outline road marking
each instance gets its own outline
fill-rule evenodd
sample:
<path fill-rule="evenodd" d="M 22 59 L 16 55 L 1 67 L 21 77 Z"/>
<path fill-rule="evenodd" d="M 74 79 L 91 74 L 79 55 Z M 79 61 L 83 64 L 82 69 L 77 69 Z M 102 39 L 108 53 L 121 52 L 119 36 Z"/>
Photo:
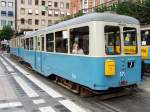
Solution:
<path fill-rule="evenodd" d="M 33 103 L 36 104 L 41 104 L 46 103 L 46 101 L 42 99 L 36 99 L 38 100 L 33 100 Z"/>
<path fill-rule="evenodd" d="M 58 101 L 72 112 L 89 112 L 89 111 L 82 108 L 73 102 L 69 100 L 60 100 L 62 101 Z"/>
<path fill-rule="evenodd" d="M 11 102 L 9 103 L 1 103 L 0 105 L 0 109 L 7 108 L 18 107 L 22 106 L 22 103 L 20 102 Z"/>
<path fill-rule="evenodd" d="M 2 60 L 1 56 L 0 59 L 4 66 L 9 66 L 8 63 L 5 62 L 3 58 Z"/>
<path fill-rule="evenodd" d="M 14 72 L 14 69 L 10 66 L 6 66 L 6 69 L 10 72 Z"/>
<path fill-rule="evenodd" d="M 5 62 L 7 61 L 3 61 L 5 60 L 0 57 L 0 59 L 3 64 L 9 72 L 14 72 L 14 69 L 7 63 Z"/>
<path fill-rule="evenodd" d="M 41 107 L 38 109 L 42 112 L 56 112 L 52 107 L 48 106 L 49 107 Z"/>
<path fill-rule="evenodd" d="M 18 66 L 18 65 L 13 63 L 11 60 L 6 57 L 2 56 L 10 63 L 17 69 L 25 76 L 30 80 L 33 82 L 42 89 L 46 92 L 48 92 L 46 93 L 55 98 L 63 97 L 61 94 L 56 91 L 45 84 L 40 81 L 35 77 L 30 75 L 26 75 L 29 74 L 31 73 L 29 73 L 22 68 Z"/>
<path fill-rule="evenodd" d="M 145 87 L 147 88 L 143 88 L 145 91 L 150 92 L 150 87 Z"/>
<path fill-rule="evenodd" d="M 17 65 L 12 62 L 11 60 L 6 57 L 3 56 L 5 59 L 13 65 L 15 65 L 14 67 L 17 69 L 25 76 L 34 83 L 46 92 L 51 96 L 54 98 L 64 97 L 62 96 L 64 95 L 62 95 L 45 84 L 40 81 L 34 76 L 30 75 L 26 75 L 26 74 L 30 74 L 29 73 Z M 73 102 L 69 100 L 63 100 L 59 101 L 59 102 L 71 111 L 74 112 L 90 112 L 89 110 L 85 110 L 85 109 L 79 106 Z M 40 108 L 42 112 L 47 112 L 42 109 L 46 108 L 44 109 L 50 108 L 51 110 L 51 107 L 42 107 Z M 47 111 L 48 112 L 52 112 L 54 111 L 55 112 L 54 110 L 52 111 Z"/>
<path fill-rule="evenodd" d="M 29 75 L 24 75 L 27 77 L 38 86 L 41 88 L 48 94 L 54 98 L 64 97 L 61 95 L 61 94 L 56 91 L 45 84 L 43 83 L 33 76 Z"/>
<path fill-rule="evenodd" d="M 16 66 L 18 65 L 14 63 L 10 60 L 2 55 L 7 61 L 17 69 L 22 73 L 25 74 L 30 74 L 28 72 L 21 68 L 22 67 Z"/>
<path fill-rule="evenodd" d="M 17 82 L 22 88 L 29 97 L 39 97 L 39 96 L 34 90 L 30 88 L 26 82 L 18 76 L 15 76 L 14 78 Z"/>

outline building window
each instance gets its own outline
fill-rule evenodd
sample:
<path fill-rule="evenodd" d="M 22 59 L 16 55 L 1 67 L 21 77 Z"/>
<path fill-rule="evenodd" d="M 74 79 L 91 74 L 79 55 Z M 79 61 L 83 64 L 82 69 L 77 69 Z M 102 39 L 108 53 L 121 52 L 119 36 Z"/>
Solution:
<path fill-rule="evenodd" d="M 46 6 L 45 5 L 45 1 L 43 0 L 42 0 L 42 5 Z"/>
<path fill-rule="evenodd" d="M 1 16 L 6 16 L 6 11 L 1 11 Z"/>
<path fill-rule="evenodd" d="M 37 19 L 35 19 L 35 25 L 39 25 L 39 20 Z"/>
<path fill-rule="evenodd" d="M 60 8 L 64 8 L 64 3 L 62 1 L 60 4 Z"/>
<path fill-rule="evenodd" d="M 55 10 L 54 15 L 57 16 L 59 15 L 59 11 L 57 10 Z"/>
<path fill-rule="evenodd" d="M 6 20 L 1 20 L 1 26 L 6 26 Z"/>
<path fill-rule="evenodd" d="M 23 18 L 21 18 L 21 24 L 25 24 L 25 19 Z"/>
<path fill-rule="evenodd" d="M 58 7 L 58 2 L 54 2 L 54 7 Z"/>
<path fill-rule="evenodd" d="M 52 10 L 49 10 L 48 12 L 48 16 L 52 16 Z"/>
<path fill-rule="evenodd" d="M 64 16 L 64 12 L 62 10 L 61 13 L 60 13 L 62 17 Z"/>
<path fill-rule="evenodd" d="M 32 19 L 28 19 L 28 24 L 31 25 L 32 25 Z"/>
<path fill-rule="evenodd" d="M 29 15 L 32 15 L 32 9 L 29 9 L 28 12 Z"/>
<path fill-rule="evenodd" d="M 13 11 L 8 11 L 8 15 L 9 17 L 13 17 L 14 16 Z"/>
<path fill-rule="evenodd" d="M 66 38 L 64 34 L 66 33 L 63 33 L 67 31 L 58 31 L 60 32 L 56 32 L 55 35 L 56 51 L 56 52 L 65 53 L 69 52 L 68 51 L 68 38 Z"/>
<path fill-rule="evenodd" d="M 44 9 L 42 12 L 43 17 L 44 16 L 45 16 L 46 13 Z"/>
<path fill-rule="evenodd" d="M 70 5 L 69 7 L 69 3 L 66 3 L 66 9 L 69 9 Z"/>
<path fill-rule="evenodd" d="M 13 7 L 13 2 L 8 2 L 8 7 Z"/>
<path fill-rule="evenodd" d="M 35 14 L 38 15 L 39 13 L 39 11 L 37 10 L 35 10 Z"/>
<path fill-rule="evenodd" d="M 8 25 L 11 26 L 13 26 L 13 21 L 8 21 Z"/>
<path fill-rule="evenodd" d="M 2 7 L 6 7 L 6 1 L 1 1 L 1 5 Z"/>
<path fill-rule="evenodd" d="M 69 11 L 68 13 L 67 11 L 67 16 L 70 15 Z"/>
<path fill-rule="evenodd" d="M 52 20 L 48 20 L 48 26 L 52 25 Z"/>
<path fill-rule="evenodd" d="M 41 21 L 42 26 L 43 25 L 45 25 L 45 20 L 43 18 Z"/>
<path fill-rule="evenodd" d="M 28 0 L 28 4 L 31 5 L 32 5 L 32 0 Z"/>
<path fill-rule="evenodd" d="M 39 0 L 35 0 L 35 5 L 38 5 L 39 4 Z"/>
<path fill-rule="evenodd" d="M 89 53 L 89 27 L 87 26 L 83 27 L 82 27 L 70 29 L 70 50 L 72 54 L 79 54 L 84 55 L 82 54 L 88 55 Z"/>
<path fill-rule="evenodd" d="M 48 33 L 50 34 L 46 34 L 46 51 L 49 52 L 54 52 L 54 34 L 52 33 Z"/>
<path fill-rule="evenodd" d="M 52 6 L 52 1 L 48 1 L 48 6 Z"/>
<path fill-rule="evenodd" d="M 25 13 L 25 8 L 21 8 L 21 14 L 24 15 Z"/>
<path fill-rule="evenodd" d="M 25 0 L 21 0 L 21 4 L 25 4 Z"/>

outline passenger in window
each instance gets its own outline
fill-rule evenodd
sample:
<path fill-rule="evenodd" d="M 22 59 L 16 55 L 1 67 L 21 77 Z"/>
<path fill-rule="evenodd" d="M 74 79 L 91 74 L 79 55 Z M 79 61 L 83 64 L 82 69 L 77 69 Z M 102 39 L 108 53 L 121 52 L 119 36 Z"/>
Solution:
<path fill-rule="evenodd" d="M 130 43 L 130 38 L 131 36 L 128 32 L 125 37 L 125 45 L 129 45 Z"/>
<path fill-rule="evenodd" d="M 73 45 L 72 53 L 75 54 L 77 54 L 78 48 L 78 44 L 75 42 Z"/>
<path fill-rule="evenodd" d="M 77 42 L 76 41 L 73 45 L 72 53 L 75 54 L 84 54 L 83 49 L 80 47 L 79 46 Z"/>

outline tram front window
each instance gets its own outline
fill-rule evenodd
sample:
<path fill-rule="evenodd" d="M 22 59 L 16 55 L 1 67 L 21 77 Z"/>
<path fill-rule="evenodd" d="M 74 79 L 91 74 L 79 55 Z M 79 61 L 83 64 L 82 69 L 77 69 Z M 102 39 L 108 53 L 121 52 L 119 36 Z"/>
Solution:
<path fill-rule="evenodd" d="M 124 53 L 127 54 L 136 54 L 137 52 L 137 33 L 136 28 L 124 27 L 123 29 L 124 43 Z"/>
<path fill-rule="evenodd" d="M 105 26 L 104 30 L 105 32 L 105 51 L 107 55 L 117 55 L 121 53 L 121 48 L 120 50 L 121 46 L 120 48 L 121 44 L 120 33 L 120 28 L 117 26 Z"/>
<path fill-rule="evenodd" d="M 142 46 L 150 46 L 150 30 L 143 30 L 145 31 L 141 31 L 141 36 Z"/>

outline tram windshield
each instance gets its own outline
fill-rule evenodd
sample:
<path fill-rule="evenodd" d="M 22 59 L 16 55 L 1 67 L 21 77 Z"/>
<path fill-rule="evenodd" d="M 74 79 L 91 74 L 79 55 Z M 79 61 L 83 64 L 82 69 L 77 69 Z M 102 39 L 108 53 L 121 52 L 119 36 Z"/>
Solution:
<path fill-rule="evenodd" d="M 143 30 L 145 31 L 141 31 L 141 36 L 142 46 L 150 46 L 150 30 Z"/>
<path fill-rule="evenodd" d="M 124 53 L 127 54 L 136 54 L 137 52 L 137 33 L 136 28 L 124 27 L 123 29 L 124 43 Z"/>
<path fill-rule="evenodd" d="M 105 51 L 107 55 L 117 55 L 121 53 L 121 48 L 120 50 L 121 46 L 120 48 L 121 44 L 120 33 L 120 28 L 117 26 L 105 26 L 105 43 L 106 41 L 105 46 Z"/>

